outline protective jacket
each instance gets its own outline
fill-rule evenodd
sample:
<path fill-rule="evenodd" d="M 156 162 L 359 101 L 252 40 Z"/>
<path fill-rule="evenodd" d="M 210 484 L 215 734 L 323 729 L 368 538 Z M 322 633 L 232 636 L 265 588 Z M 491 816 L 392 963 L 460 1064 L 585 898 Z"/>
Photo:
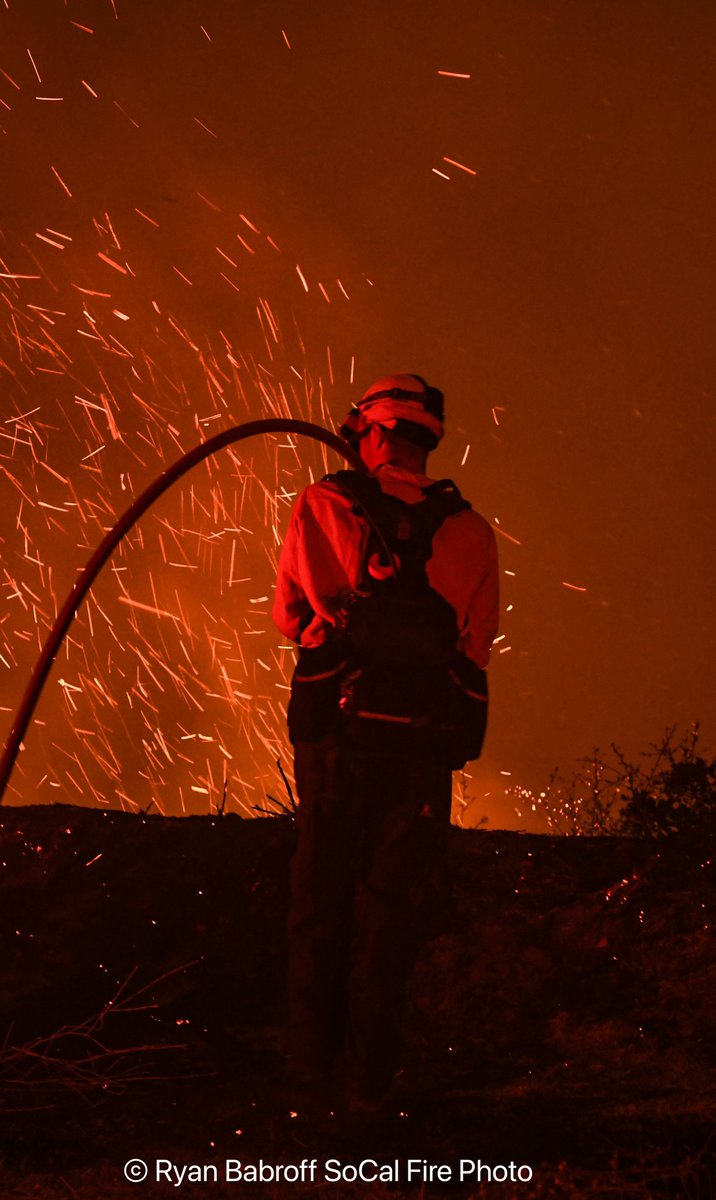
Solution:
<path fill-rule="evenodd" d="M 354 591 L 362 577 L 370 530 L 367 520 L 355 511 L 350 497 L 334 484 L 323 480 L 308 487 L 296 503 L 280 557 L 273 618 L 280 631 L 303 647 L 314 648 L 324 644 L 332 631 L 346 596 Z M 498 626 L 498 567 L 495 535 L 489 523 L 472 509 L 448 517 L 434 536 L 432 557 L 427 566 L 428 582 L 454 607 L 459 633 L 458 650 L 478 668 L 486 668 Z M 387 464 L 378 470 L 377 478 L 383 490 L 411 504 L 422 499 L 424 489 L 436 481 Z"/>
<path fill-rule="evenodd" d="M 345 684 L 352 663 L 344 658 L 340 634 L 348 599 L 365 579 L 366 560 L 374 529 L 348 492 L 327 478 L 306 488 L 296 503 L 279 562 L 273 618 L 280 630 L 303 648 L 294 675 L 288 714 L 289 733 L 292 742 L 316 742 L 335 729 L 339 704 L 346 704 Z M 456 660 L 452 667 L 449 697 L 453 708 L 446 754 L 454 769 L 480 754 L 487 721 L 487 680 L 485 671 L 498 625 L 498 559 L 493 530 L 485 519 L 469 508 L 446 517 L 434 534 L 426 571 L 429 586 L 455 610 L 457 634 Z M 435 480 L 387 464 L 375 475 L 383 491 L 408 504 L 418 504 Z M 399 730 L 397 720 L 371 721 L 371 736 L 399 744 L 402 737 L 419 738 L 427 750 L 423 730 Z M 363 704 L 358 713 L 367 719 L 356 723 L 366 729 L 368 710 L 398 714 L 402 709 L 383 704 Z"/>

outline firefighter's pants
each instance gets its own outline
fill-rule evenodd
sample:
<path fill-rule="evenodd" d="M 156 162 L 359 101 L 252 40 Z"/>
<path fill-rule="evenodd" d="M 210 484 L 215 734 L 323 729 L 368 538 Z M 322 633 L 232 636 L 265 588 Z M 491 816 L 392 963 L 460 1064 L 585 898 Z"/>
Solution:
<path fill-rule="evenodd" d="M 359 750 L 347 737 L 334 736 L 317 743 L 295 744 L 295 777 L 300 804 L 297 819 L 298 842 L 291 865 L 291 899 L 289 919 L 289 1062 L 293 1073 L 308 1080 L 329 1072 L 342 1050 L 346 1053 L 353 1087 L 365 1093 L 380 1093 L 389 1083 L 400 1062 L 400 1028 L 406 990 L 424 932 L 437 907 L 444 901 L 444 859 L 451 808 L 451 771 L 449 765 L 429 758 Z"/>

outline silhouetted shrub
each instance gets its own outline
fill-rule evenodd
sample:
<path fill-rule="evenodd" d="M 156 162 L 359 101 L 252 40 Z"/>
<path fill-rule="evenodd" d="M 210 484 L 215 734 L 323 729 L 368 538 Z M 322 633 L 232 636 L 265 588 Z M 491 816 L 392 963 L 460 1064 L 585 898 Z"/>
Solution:
<path fill-rule="evenodd" d="M 699 729 L 695 727 L 677 746 L 672 745 L 674 730 L 668 732 L 660 746 L 654 748 L 651 771 L 635 769 L 620 758 L 627 786 L 619 813 L 617 832 L 630 836 L 655 837 L 678 833 L 712 835 L 716 832 L 716 760 L 705 758 L 697 752 Z"/>
<path fill-rule="evenodd" d="M 597 749 L 567 784 L 554 772 L 546 790 L 536 799 L 553 832 L 575 836 L 613 835 L 652 838 L 676 834 L 706 836 L 716 835 L 716 759 L 698 753 L 699 727 L 695 725 L 679 742 L 675 742 L 676 726 L 666 731 L 661 741 L 640 756 L 641 762 L 631 763 L 616 745 L 612 745 L 614 761 L 609 763 Z"/>

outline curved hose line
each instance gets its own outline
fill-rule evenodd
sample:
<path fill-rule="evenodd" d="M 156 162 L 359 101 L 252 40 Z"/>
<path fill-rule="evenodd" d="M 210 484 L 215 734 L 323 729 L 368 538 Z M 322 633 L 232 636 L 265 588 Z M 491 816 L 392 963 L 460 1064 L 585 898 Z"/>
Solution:
<path fill-rule="evenodd" d="M 287 418 L 275 418 L 248 422 L 229 428 L 195 447 L 167 469 L 142 492 L 107 534 L 87 562 L 57 616 L 39 656 L 17 711 L 0 760 L 0 800 L 1 804 L 22 742 L 57 652 L 78 608 L 104 564 L 122 539 L 140 517 L 174 482 L 200 462 L 228 445 L 260 434 L 279 433 L 293 433 L 310 437 L 337 451 L 356 469 L 365 472 L 366 468 L 357 452 L 339 436 L 315 424 Z"/>

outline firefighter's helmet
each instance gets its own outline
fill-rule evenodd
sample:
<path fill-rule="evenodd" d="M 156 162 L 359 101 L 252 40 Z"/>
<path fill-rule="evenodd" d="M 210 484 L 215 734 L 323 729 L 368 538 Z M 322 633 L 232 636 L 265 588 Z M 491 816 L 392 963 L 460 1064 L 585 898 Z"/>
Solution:
<path fill-rule="evenodd" d="M 444 397 L 440 390 L 431 386 L 420 376 L 412 374 L 395 374 L 376 381 L 366 391 L 358 403 L 352 407 L 340 428 L 341 435 L 350 443 L 355 445 L 372 425 L 378 424 L 404 434 L 411 427 L 420 434 L 420 442 L 429 450 L 434 449 L 444 434 Z"/>

